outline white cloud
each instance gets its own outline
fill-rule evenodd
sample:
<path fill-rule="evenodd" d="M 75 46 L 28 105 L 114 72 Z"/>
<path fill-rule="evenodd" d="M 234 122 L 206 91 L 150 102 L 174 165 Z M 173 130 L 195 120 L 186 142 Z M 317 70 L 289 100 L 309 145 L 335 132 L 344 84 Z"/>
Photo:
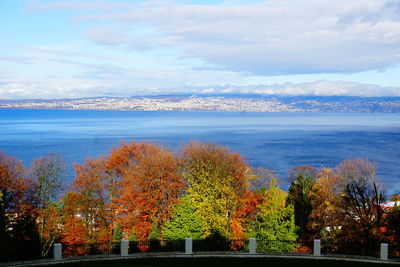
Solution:
<path fill-rule="evenodd" d="M 227 94 L 231 93 L 246 94 L 277 95 L 303 95 L 307 96 L 311 95 L 318 96 L 352 96 L 373 97 L 396 96 L 400 96 L 400 87 L 384 87 L 376 85 L 353 82 L 319 80 L 319 81 L 304 83 L 286 83 L 266 85 L 260 85 L 238 86 L 233 85 L 221 86 L 210 86 L 204 89 L 203 87 L 197 88 L 191 88 L 193 93 L 206 93 Z"/>
<path fill-rule="evenodd" d="M 0 52 L 0 98 L 47 98 L 93 96 L 105 95 L 114 96 L 130 96 L 144 94 L 184 93 L 246 93 L 304 95 L 326 95 L 399 96 L 400 81 L 393 73 L 400 69 L 400 0 L 317 0 L 219 1 L 215 4 L 189 4 L 193 1 L 108 1 L 104 0 L 60 1 L 37 0 L 29 2 L 29 11 L 51 18 L 58 13 L 69 20 L 74 37 L 41 39 L 39 43 L 20 43 L 11 45 Z M 381 74 L 380 79 L 364 79 L 369 73 L 375 74 L 389 69 L 387 76 Z M 381 83 L 395 86 L 387 87 L 365 83 Z M 341 77 L 347 81 L 361 81 L 365 82 L 340 82 Z M 388 82 L 381 82 L 387 77 L 393 78 Z M 390 68 L 397 64 L 398 68 Z"/>
<path fill-rule="evenodd" d="M 334 96 L 358 96 L 369 97 L 392 96 L 400 96 L 400 88 L 396 87 L 386 87 L 370 84 L 365 84 L 354 82 L 331 81 L 323 80 L 307 83 L 292 83 L 276 84 L 268 86 L 257 86 L 252 91 L 257 93 L 264 94 L 298 95 Z"/>
<path fill-rule="evenodd" d="M 146 95 L 192 93 L 195 94 L 250 94 L 273 95 L 305 95 L 328 96 L 356 96 L 371 97 L 394 96 L 400 96 L 400 88 L 392 87 L 383 87 L 375 85 L 351 82 L 329 81 L 324 80 L 307 83 L 289 83 L 266 85 L 253 85 L 245 86 L 225 85 L 197 86 L 189 86 L 181 85 L 172 87 L 168 86 L 146 85 L 140 85 L 140 81 L 133 85 L 127 80 L 122 81 L 122 83 L 116 85 L 112 80 L 92 79 L 85 77 L 80 77 L 68 82 L 61 79 L 51 80 L 47 82 L 0 82 L 0 99 L 53 98 L 95 96 L 125 96 Z M 156 77 L 150 77 L 151 80 Z"/>
<path fill-rule="evenodd" d="M 264 75 L 322 73 L 351 73 L 375 69 L 380 69 L 393 66 L 400 61 L 400 23 L 399 0 L 327 0 L 323 1 L 317 0 L 300 1 L 294 0 L 270 0 L 244 5 L 185 5 L 170 1 L 148 2 L 137 4 L 123 10 L 111 11 L 105 13 L 80 15 L 81 20 L 99 21 L 113 24 L 120 23 L 118 27 L 113 28 L 105 27 L 101 29 L 97 28 L 88 30 L 87 37 L 95 43 L 107 45 L 117 45 L 134 49 L 168 47 L 179 49 L 184 57 L 196 58 L 222 66 L 229 70 L 248 72 Z"/>
<path fill-rule="evenodd" d="M 95 0 L 85 1 L 86 0 L 78 1 L 71 0 L 65 1 L 55 1 L 41 2 L 37 0 L 28 0 L 29 7 L 28 10 L 32 12 L 42 12 L 57 11 L 80 12 L 106 11 L 113 10 L 117 10 L 129 7 L 130 6 L 129 2 L 119 1 L 121 2 L 99 0 Z"/>

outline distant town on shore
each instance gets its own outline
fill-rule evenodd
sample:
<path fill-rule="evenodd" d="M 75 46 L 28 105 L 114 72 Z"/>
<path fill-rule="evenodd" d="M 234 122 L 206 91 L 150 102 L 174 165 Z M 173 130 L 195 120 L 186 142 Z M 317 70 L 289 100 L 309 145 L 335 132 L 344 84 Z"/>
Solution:
<path fill-rule="evenodd" d="M 372 112 L 395 113 L 400 112 L 400 97 L 367 97 L 345 96 L 282 96 L 274 95 L 270 96 L 256 95 L 161 95 L 157 96 L 115 97 L 62 98 L 64 99 L 35 99 L 13 100 L 0 100 L 0 109 L 52 109 L 75 110 L 126 110 L 149 111 L 210 111 L 233 112 Z"/>

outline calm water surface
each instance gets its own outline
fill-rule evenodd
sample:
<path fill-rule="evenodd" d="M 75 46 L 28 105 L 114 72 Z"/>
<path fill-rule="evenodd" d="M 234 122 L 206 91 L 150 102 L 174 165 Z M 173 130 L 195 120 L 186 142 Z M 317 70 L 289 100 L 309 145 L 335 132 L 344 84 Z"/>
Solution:
<path fill-rule="evenodd" d="M 400 114 L 312 113 L 251 113 L 205 112 L 179 112 L 109 111 L 26 110 L 0 110 L 0 150 L 17 157 L 27 166 L 34 159 L 49 152 L 61 153 L 68 162 L 81 162 L 86 158 L 108 153 L 113 146 L 117 146 L 122 141 L 146 141 L 159 143 L 172 149 L 177 149 L 191 139 L 207 142 L 216 142 L 229 147 L 231 151 L 239 151 L 252 166 L 260 166 L 273 169 L 282 178 L 286 177 L 289 169 L 297 165 L 306 165 L 334 167 L 340 160 L 353 157 L 365 157 L 377 163 L 378 173 L 391 193 L 400 191 Z"/>

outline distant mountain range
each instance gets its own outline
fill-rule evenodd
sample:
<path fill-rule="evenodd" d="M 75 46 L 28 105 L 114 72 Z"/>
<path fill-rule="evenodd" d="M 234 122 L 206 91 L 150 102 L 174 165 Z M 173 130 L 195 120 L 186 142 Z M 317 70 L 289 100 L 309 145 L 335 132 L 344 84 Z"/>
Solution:
<path fill-rule="evenodd" d="M 5 109 L 57 109 L 80 110 L 170 110 L 193 111 L 213 111 L 246 112 L 374 112 L 395 113 L 400 112 L 400 97 L 367 97 L 345 96 L 295 96 L 240 94 L 210 95 L 151 95 L 128 97 L 96 97 L 65 99 L 35 99 L 13 100 L 0 100 L 0 108 Z"/>

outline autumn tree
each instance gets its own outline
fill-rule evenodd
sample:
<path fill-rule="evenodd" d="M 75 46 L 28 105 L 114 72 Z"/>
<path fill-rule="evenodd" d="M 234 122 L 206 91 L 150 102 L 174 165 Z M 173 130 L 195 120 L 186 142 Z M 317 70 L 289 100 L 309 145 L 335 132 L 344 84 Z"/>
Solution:
<path fill-rule="evenodd" d="M 346 206 L 348 223 L 343 229 L 349 235 L 353 235 L 353 239 L 356 239 L 361 248 L 361 252 L 369 254 L 376 248 L 378 241 L 382 238 L 380 228 L 383 223 L 383 215 L 385 211 L 381 206 L 385 199 L 384 191 L 376 175 L 375 164 L 363 158 L 355 158 L 342 161 L 337 167 L 337 173 L 343 177 L 346 181 L 344 189 L 344 195 L 342 199 L 344 205 Z"/>
<path fill-rule="evenodd" d="M 385 220 L 387 230 L 386 235 L 390 242 L 390 246 L 394 247 L 398 254 L 400 253 L 400 206 L 397 206 L 397 205 L 388 211 Z"/>
<path fill-rule="evenodd" d="M 85 227 L 84 220 L 81 214 L 81 194 L 74 192 L 68 192 L 65 196 L 62 201 L 62 223 L 63 227 L 60 239 L 61 243 L 67 245 L 64 251 L 67 255 L 80 255 L 85 253 L 84 249 L 78 247 L 77 251 L 73 246 L 68 245 L 85 244 L 90 243 L 90 237 Z"/>
<path fill-rule="evenodd" d="M 45 210 L 39 211 L 39 218 L 37 221 L 41 230 L 39 231 L 42 247 L 41 253 L 43 257 L 49 254 L 54 243 L 60 236 L 62 232 L 60 225 L 62 225 L 63 219 L 62 217 L 61 202 L 53 202 L 47 206 Z M 46 217 L 46 223 L 42 223 L 43 217 Z"/>
<path fill-rule="evenodd" d="M 130 144 L 122 144 L 119 148 L 114 149 L 110 158 L 114 160 L 115 170 L 110 165 L 109 170 L 121 176 L 120 196 L 116 201 L 117 220 L 121 222 L 125 231 L 128 231 L 129 235 L 133 233 L 138 240 L 148 240 L 154 226 L 159 233 L 163 226 L 169 219 L 175 205 L 178 201 L 183 189 L 182 177 L 179 173 L 178 162 L 170 151 L 165 150 L 156 144 L 136 143 Z"/>
<path fill-rule="evenodd" d="M 37 182 L 37 197 L 39 232 L 42 245 L 42 256 L 47 255 L 59 233 L 60 214 L 59 207 L 57 203 L 59 195 L 62 189 L 62 184 L 66 169 L 64 161 L 60 154 L 49 153 L 48 155 L 39 158 L 32 162 L 30 171 L 32 178 Z"/>
<path fill-rule="evenodd" d="M 309 194 L 315 182 L 316 169 L 310 166 L 297 166 L 291 170 L 290 175 L 291 182 L 287 199 L 287 205 L 293 205 L 295 210 L 295 221 L 300 231 L 300 235 L 307 232 L 308 217 L 310 216 L 311 208 Z"/>
<path fill-rule="evenodd" d="M 314 185 L 310 194 L 311 204 L 311 213 L 309 217 L 308 229 L 313 234 L 313 238 L 324 239 L 325 245 L 332 244 L 341 235 L 341 231 L 343 224 L 343 220 L 346 215 L 346 211 L 347 207 L 343 203 L 342 199 L 345 193 L 346 180 L 332 169 L 328 168 L 321 168 L 317 175 L 315 185 Z"/>
<path fill-rule="evenodd" d="M 318 170 L 312 166 L 308 165 L 299 165 L 289 170 L 289 181 L 292 182 L 295 180 L 301 175 L 305 177 L 313 177 L 315 178 L 318 172 Z"/>
<path fill-rule="evenodd" d="M 72 190 L 78 194 L 76 196 L 78 201 L 77 204 L 79 208 L 77 212 L 79 213 L 84 223 L 86 234 L 91 242 L 104 242 L 112 239 L 111 234 L 108 229 L 110 222 L 106 208 L 107 198 L 105 180 L 105 166 L 103 158 L 99 157 L 98 159 L 87 158 L 83 164 L 74 163 L 74 166 L 76 174 L 76 178 L 73 183 Z"/>
<path fill-rule="evenodd" d="M 355 253 L 360 253 L 371 254 L 376 248 L 378 241 L 383 237 L 380 228 L 383 224 L 383 215 L 384 211 L 381 206 L 384 200 L 384 193 L 379 181 L 375 173 L 375 165 L 366 159 L 356 158 L 342 161 L 338 165 L 335 170 L 323 168 L 317 176 L 316 183 L 311 194 L 313 210 L 310 219 L 309 226 L 317 237 L 324 238 L 330 245 L 332 250 L 337 252 L 344 251 Z"/>
<path fill-rule="evenodd" d="M 37 214 L 36 205 L 37 200 L 35 192 L 36 186 L 34 182 L 26 175 L 26 171 L 19 160 L 7 154 L 0 152 L 0 192 L 1 196 L 0 209 L 0 225 L 2 228 L 0 232 L 4 239 L 0 240 L 0 242 L 6 242 L 5 245 L 9 248 L 16 247 L 20 248 L 32 246 L 39 246 L 39 239 L 35 227 L 35 222 Z"/>
<path fill-rule="evenodd" d="M 135 158 L 138 152 L 136 149 L 140 150 L 141 149 L 139 145 L 135 145 L 133 144 L 129 145 L 125 143 L 121 143 L 120 147 L 114 147 L 109 155 L 104 157 L 105 171 L 105 183 L 108 194 L 108 198 L 109 202 L 108 209 L 115 213 L 114 210 L 116 206 L 116 201 L 119 197 L 122 190 L 122 180 L 130 173 L 131 167 L 134 164 Z"/>
<path fill-rule="evenodd" d="M 9 234 L 7 230 L 8 220 L 5 210 L 2 191 L 0 191 L 0 247 L 2 248 L 6 246 L 6 245 L 10 243 L 10 238 Z M 8 253 L 8 250 L 7 252 L 5 248 L 1 253 L 0 251 L 0 258 L 1 258 L 5 257 Z"/>
<path fill-rule="evenodd" d="M 120 198 L 124 191 L 123 184 L 126 183 L 126 178 L 131 171 L 131 169 L 135 163 L 135 159 L 140 150 L 144 148 L 142 145 L 134 143 L 130 144 L 122 143 L 119 147 L 114 147 L 109 155 L 105 156 L 104 160 L 105 164 L 105 177 L 106 181 L 105 183 L 108 194 L 107 210 L 109 211 L 109 217 L 112 221 L 111 226 L 113 232 L 113 236 L 119 236 L 131 239 L 131 236 L 135 241 L 137 238 L 132 223 L 128 223 L 127 216 Z M 123 209 L 123 212 L 118 211 Z"/>
<path fill-rule="evenodd" d="M 227 238 L 232 238 L 239 239 L 243 238 L 243 219 L 246 214 L 238 211 L 248 203 L 250 170 L 246 163 L 240 155 L 236 153 L 230 153 L 226 147 L 222 147 L 214 144 L 192 142 L 184 148 L 184 160 L 183 175 L 186 179 L 188 196 L 195 205 L 197 215 L 203 223 L 203 237 L 207 237 L 214 232 L 219 232 Z"/>
<path fill-rule="evenodd" d="M 260 191 L 264 192 L 270 187 L 271 183 L 272 182 L 278 186 L 282 183 L 282 181 L 278 179 L 274 172 L 271 170 L 266 168 L 258 167 L 252 169 L 252 175 L 250 179 L 249 180 L 250 186 L 251 184 L 250 190 L 254 192 Z"/>

